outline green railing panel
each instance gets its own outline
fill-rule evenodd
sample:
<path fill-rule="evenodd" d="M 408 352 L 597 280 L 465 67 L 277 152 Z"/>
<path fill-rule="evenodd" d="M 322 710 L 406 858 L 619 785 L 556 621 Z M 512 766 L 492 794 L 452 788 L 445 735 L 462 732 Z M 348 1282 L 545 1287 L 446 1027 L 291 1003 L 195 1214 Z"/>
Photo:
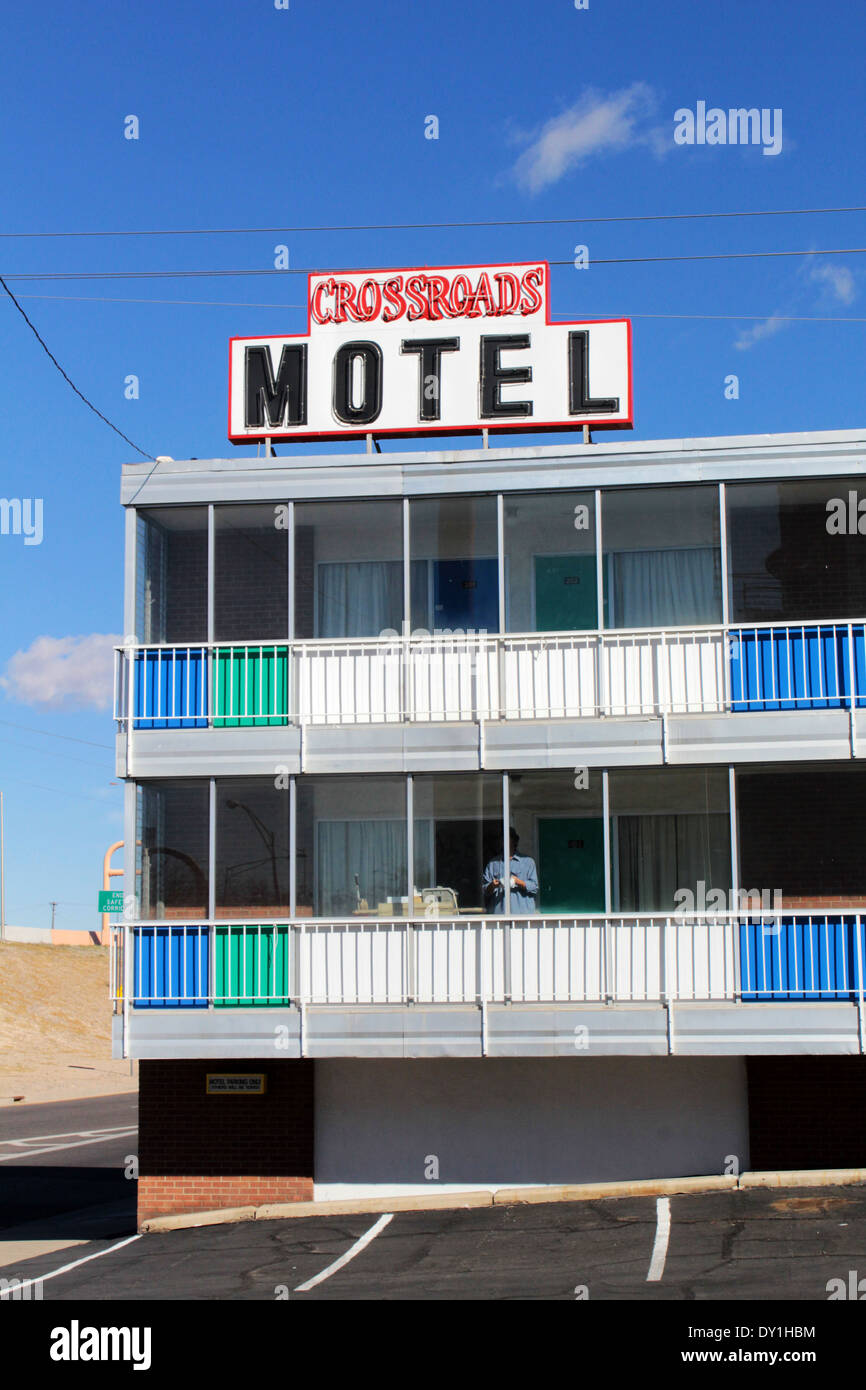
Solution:
<path fill-rule="evenodd" d="M 271 1007 L 290 1004 L 290 928 L 286 926 L 261 926 L 251 924 L 215 926 L 215 1008 Z"/>
<path fill-rule="evenodd" d="M 214 651 L 214 673 L 213 684 L 214 698 L 213 723 L 215 727 L 247 727 L 288 724 L 288 684 L 289 655 L 287 647 L 263 645 L 255 647 L 217 647 Z"/>

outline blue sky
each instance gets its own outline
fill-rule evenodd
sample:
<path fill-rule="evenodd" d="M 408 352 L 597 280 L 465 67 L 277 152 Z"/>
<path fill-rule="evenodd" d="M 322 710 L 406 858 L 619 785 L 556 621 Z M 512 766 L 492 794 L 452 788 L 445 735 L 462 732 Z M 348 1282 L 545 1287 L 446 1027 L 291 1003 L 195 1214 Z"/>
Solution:
<path fill-rule="evenodd" d="M 634 317 L 635 439 L 862 427 L 865 322 L 817 321 L 866 318 L 864 257 L 817 252 L 866 245 L 866 213 L 573 225 L 156 237 L 11 237 L 5 234 L 600 217 L 850 206 L 864 201 L 864 12 L 847 0 L 697 4 L 594 0 L 579 11 L 572 0 L 440 0 L 435 6 L 395 0 L 291 0 L 285 10 L 268 0 L 128 0 L 123 4 L 45 0 L 37 6 L 5 6 L 0 67 L 4 113 L 0 147 L 0 271 L 68 375 L 119 428 L 151 455 L 225 457 L 235 452 L 226 439 L 227 342 L 231 335 L 305 331 L 305 278 L 296 274 L 143 279 L 49 279 L 109 272 L 271 270 L 277 243 L 289 245 L 290 269 L 572 258 L 575 245 L 589 246 L 590 267 L 552 269 L 553 318 Z M 122 519 L 118 498 L 120 464 L 138 456 L 86 408 L 57 373 L 9 299 L 0 295 L 0 498 L 43 498 L 42 544 L 0 534 L 0 782 L 7 803 L 7 920 L 21 925 L 47 925 L 50 899 L 58 901 L 57 926 L 92 927 L 104 848 L 122 833 L 105 653 L 121 627 Z M 674 144 L 674 112 L 708 106 L 782 110 L 782 151 L 766 156 L 760 146 Z M 597 266 L 594 259 L 805 249 L 809 257 Z M 139 399 L 124 399 L 125 377 L 139 377 Z M 439 118 L 439 139 L 424 139 L 425 117 Z M 729 374 L 739 377 L 739 399 L 724 398 Z M 123 138 L 129 115 L 139 118 L 139 139 Z"/>

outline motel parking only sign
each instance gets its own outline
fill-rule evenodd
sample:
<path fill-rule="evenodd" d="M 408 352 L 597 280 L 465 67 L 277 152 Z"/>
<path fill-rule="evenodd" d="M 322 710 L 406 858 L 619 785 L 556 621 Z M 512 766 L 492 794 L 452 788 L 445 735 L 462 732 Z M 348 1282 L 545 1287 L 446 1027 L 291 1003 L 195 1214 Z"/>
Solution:
<path fill-rule="evenodd" d="M 333 440 L 370 434 L 399 436 L 457 433 L 574 430 L 588 424 L 598 428 L 629 428 L 632 424 L 630 320 L 624 319 L 550 323 L 548 263 L 537 261 L 494 265 L 318 273 L 308 277 L 308 329 L 306 335 L 233 338 L 229 347 L 229 438 L 235 445 L 264 440 Z"/>

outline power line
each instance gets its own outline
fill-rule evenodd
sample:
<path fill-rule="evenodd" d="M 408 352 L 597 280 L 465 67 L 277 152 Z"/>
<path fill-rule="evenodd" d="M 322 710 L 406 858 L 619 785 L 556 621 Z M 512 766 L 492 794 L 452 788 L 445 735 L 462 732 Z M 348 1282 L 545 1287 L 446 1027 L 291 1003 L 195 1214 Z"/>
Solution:
<path fill-rule="evenodd" d="M 730 219 L 734 218 L 842 214 L 866 211 L 864 206 L 808 208 L 612 216 L 578 216 L 567 218 L 503 219 L 405 223 L 340 224 L 223 228 L 116 230 L 110 231 L 0 232 L 0 238 L 29 239 L 244 235 L 296 233 L 432 230 L 507 227 L 637 223 L 669 221 Z"/>
<path fill-rule="evenodd" d="M 23 281 L 111 280 L 134 279 L 240 278 L 254 276 L 293 276 L 313 274 L 355 274 L 364 269 L 382 273 L 392 267 L 300 268 L 296 269 L 250 268 L 227 270 L 212 270 L 76 272 L 13 273 L 7 276 L 8 280 Z M 865 254 L 866 247 L 850 247 L 804 250 L 781 250 L 723 253 L 709 253 L 690 255 L 595 258 L 590 261 L 592 266 L 753 259 L 787 257 L 806 257 Z M 550 266 L 573 266 L 573 260 L 549 260 Z M 10 292 L 0 276 L 0 283 Z"/>
<path fill-rule="evenodd" d="M 170 300 L 143 298 L 120 298 L 101 296 L 61 296 L 24 294 L 18 298 L 49 301 L 188 306 L 284 310 L 288 309 L 297 310 L 305 309 L 307 305 L 266 302 L 243 302 Z M 858 323 L 866 322 L 866 318 L 851 316 L 784 315 L 773 312 L 761 314 L 657 314 L 637 313 L 631 312 L 620 315 L 610 313 L 609 317 L 624 317 L 648 319 L 745 320 L 765 320 L 769 318 L 799 322 Z"/>
<path fill-rule="evenodd" d="M 44 351 L 71 388 L 88 407 L 95 414 L 128 444 L 146 459 L 152 460 L 153 456 L 144 451 L 110 421 L 79 389 L 71 379 L 46 344 L 1 275 L 0 286 L 6 293 L 37 339 Z"/>
<path fill-rule="evenodd" d="M 0 719 L 0 725 L 35 733 L 46 737 L 83 744 L 87 746 L 114 751 L 113 745 L 104 745 L 72 736 L 61 735 L 11 721 Z"/>

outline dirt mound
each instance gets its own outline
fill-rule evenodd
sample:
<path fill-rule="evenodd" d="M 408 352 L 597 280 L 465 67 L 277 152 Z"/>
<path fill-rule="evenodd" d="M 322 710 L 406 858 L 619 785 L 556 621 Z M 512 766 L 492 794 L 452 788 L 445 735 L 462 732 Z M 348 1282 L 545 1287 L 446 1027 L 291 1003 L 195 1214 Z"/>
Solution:
<path fill-rule="evenodd" d="M 111 1008 L 109 996 L 109 950 L 101 947 L 45 946 L 4 942 L 0 944 L 0 1105 L 11 1103 L 14 1096 L 23 1094 L 28 1102 L 131 1091 L 137 1087 L 128 1062 L 111 1060 Z"/>

